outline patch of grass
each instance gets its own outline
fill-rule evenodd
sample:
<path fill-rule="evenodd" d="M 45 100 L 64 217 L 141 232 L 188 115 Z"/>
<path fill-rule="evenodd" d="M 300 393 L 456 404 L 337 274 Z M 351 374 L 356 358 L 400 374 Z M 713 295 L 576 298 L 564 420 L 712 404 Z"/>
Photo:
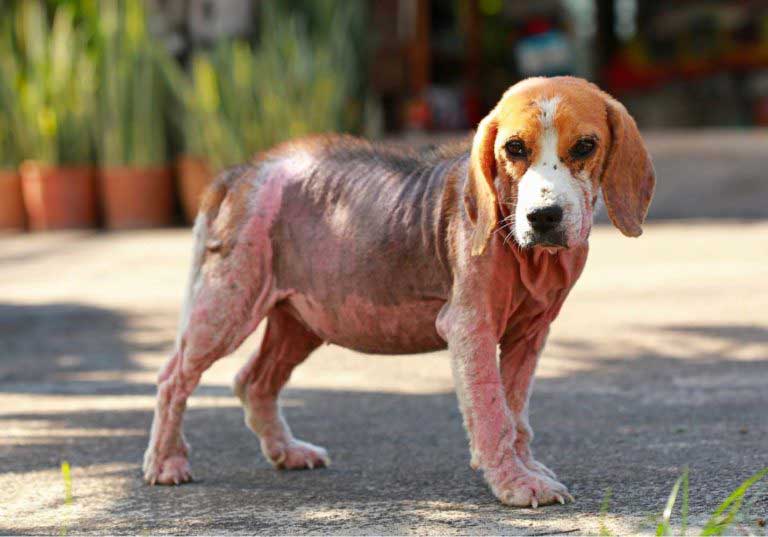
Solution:
<path fill-rule="evenodd" d="M 599 535 L 602 537 L 610 537 L 613 535 L 609 528 L 606 526 L 605 521 L 606 516 L 609 510 L 612 494 L 612 490 L 609 486 L 605 491 L 603 499 L 601 503 L 600 514 Z"/>
<path fill-rule="evenodd" d="M 768 466 L 746 480 L 724 500 L 712 515 L 704 527 L 701 536 L 717 535 L 723 535 L 739 514 L 747 492 L 768 474 Z"/>
<path fill-rule="evenodd" d="M 728 496 L 717 508 L 712 514 L 702 529 L 700 536 L 725 535 L 734 522 L 738 520 L 748 492 L 759 482 L 768 475 L 768 468 L 764 468 L 747 479 Z M 656 529 L 656 536 L 665 536 L 672 535 L 672 515 L 677 499 L 682 489 L 682 495 L 680 511 L 680 530 L 679 535 L 685 536 L 687 531 L 689 510 L 689 471 L 687 466 L 680 477 L 675 481 Z M 751 505 L 752 501 L 746 505 Z"/>

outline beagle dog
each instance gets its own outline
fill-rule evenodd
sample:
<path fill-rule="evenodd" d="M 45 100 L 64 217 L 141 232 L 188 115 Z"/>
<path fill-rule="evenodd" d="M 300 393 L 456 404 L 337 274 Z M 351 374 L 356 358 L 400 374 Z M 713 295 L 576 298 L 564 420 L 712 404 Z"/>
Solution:
<path fill-rule="evenodd" d="M 655 179 L 650 158 L 633 119 L 619 102 L 584 80 L 568 77 L 526 79 L 510 88 L 479 126 L 470 147 L 445 147 L 426 152 L 408 151 L 344 136 L 328 136 L 290 142 L 263 153 L 248 164 L 223 172 L 206 194 L 194 227 L 195 244 L 190 279 L 174 353 L 159 375 L 157 402 L 144 468 L 144 479 L 151 484 L 178 484 L 192 479 L 181 421 L 187 400 L 205 370 L 216 360 L 234 351 L 265 317 L 268 321 L 262 344 L 235 378 L 235 391 L 243 403 L 246 423 L 259 438 L 264 456 L 279 469 L 319 468 L 330 463 L 326 449 L 295 438 L 279 408 L 278 396 L 294 368 L 325 341 L 367 353 L 416 353 L 449 348 L 458 399 L 469 441 L 472 467 L 481 470 L 494 495 L 504 504 L 535 507 L 571 498 L 565 486 L 532 455 L 528 405 L 534 371 L 552 322 L 584 267 L 596 199 L 601 190 L 612 223 L 626 236 L 638 237 L 652 197 Z"/>

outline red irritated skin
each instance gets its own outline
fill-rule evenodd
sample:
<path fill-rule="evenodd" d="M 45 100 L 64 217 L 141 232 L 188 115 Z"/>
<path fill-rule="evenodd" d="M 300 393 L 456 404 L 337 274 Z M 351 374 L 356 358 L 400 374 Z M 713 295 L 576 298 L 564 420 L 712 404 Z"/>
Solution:
<path fill-rule="evenodd" d="M 160 375 L 157 406 L 143 469 L 148 483 L 177 484 L 192 479 L 180 421 L 188 399 L 206 369 L 219 358 L 235 350 L 265 317 L 268 325 L 261 347 L 237 375 L 234 389 L 243 402 L 247 425 L 258 435 L 264 455 L 278 468 L 315 468 L 331 463 L 325 449 L 294 438 L 276 400 L 294 368 L 324 341 L 369 353 L 414 353 L 450 349 L 458 397 L 469 439 L 473 467 L 481 469 L 494 494 L 504 503 L 523 507 L 564 501 L 571 496 L 551 471 L 532 458 L 527 408 L 532 377 L 550 325 L 585 265 L 593 209 L 598 191 L 602 191 L 613 223 L 626 235 L 638 236 L 654 187 L 653 169 L 633 120 L 618 102 L 583 80 L 561 77 L 530 79 L 512 87 L 480 125 L 470 148 L 448 147 L 421 152 L 376 145 L 351 137 L 331 136 L 287 143 L 259 156 L 254 162 L 223 173 L 207 193 L 195 226 L 194 259 L 175 352 Z"/>

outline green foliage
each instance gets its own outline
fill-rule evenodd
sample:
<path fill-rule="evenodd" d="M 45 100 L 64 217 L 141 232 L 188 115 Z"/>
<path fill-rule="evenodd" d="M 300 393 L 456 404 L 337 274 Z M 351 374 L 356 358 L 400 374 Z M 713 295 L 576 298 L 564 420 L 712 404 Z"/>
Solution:
<path fill-rule="evenodd" d="M 610 537 L 613 535 L 612 533 L 605 523 L 605 520 L 610 507 L 610 505 L 612 494 L 612 490 L 609 486 L 605 491 L 603 499 L 601 503 L 600 511 L 600 515 L 599 532 L 600 537 Z"/>
<path fill-rule="evenodd" d="M 353 106 L 361 91 L 360 50 L 355 50 L 356 42 L 349 37 L 362 28 L 363 12 L 359 2 L 318 1 L 302 3 L 303 10 L 291 10 L 274 3 L 263 3 L 259 40 L 256 46 L 240 41 L 222 41 L 212 51 L 195 54 L 191 61 L 189 74 L 185 74 L 171 61 L 160 59 L 169 84 L 181 105 L 177 121 L 183 133 L 185 152 L 205 157 L 216 169 L 246 160 L 256 152 L 288 139 L 313 133 L 353 129 L 360 124 L 360 106 Z"/>
<path fill-rule="evenodd" d="M 0 24 L 0 169 L 11 169 L 16 167 L 21 159 L 21 153 L 18 136 L 16 134 L 17 125 L 21 124 L 17 85 L 20 70 L 19 59 L 14 50 L 11 29 L 8 19 L 4 19 L 4 24 Z"/>
<path fill-rule="evenodd" d="M 154 166 L 166 162 L 166 139 L 164 125 L 163 108 L 166 103 L 166 92 L 156 60 L 155 48 L 161 49 L 147 33 L 143 3 L 138 1 L 102 0 L 99 4 L 99 15 L 95 46 L 97 57 L 97 73 L 99 84 L 97 122 L 97 149 L 100 162 L 109 166 Z"/>
<path fill-rule="evenodd" d="M 768 475 L 768 466 L 746 480 L 724 500 L 712 515 L 705 525 L 701 535 L 705 536 L 712 535 L 723 535 L 738 516 L 747 493 L 754 485 Z"/>
<path fill-rule="evenodd" d="M 0 45 L 0 95 L 3 110 L 0 122 L 10 128 L 11 135 L 0 135 L 0 148 L 3 152 L 2 160 L 6 164 L 12 164 L 26 158 L 39 160 L 51 164 L 75 164 L 89 162 L 92 157 L 92 141 L 90 127 L 93 121 L 94 67 L 86 48 L 86 37 L 75 27 L 72 9 L 66 6 L 57 8 L 50 23 L 44 4 L 35 0 L 18 3 L 2 30 Z"/>
<path fill-rule="evenodd" d="M 738 520 L 747 494 L 756 484 L 768 475 L 768 468 L 765 468 L 747 479 L 722 502 L 710 517 L 701 532 L 701 536 L 724 535 L 733 523 Z M 665 508 L 656 529 L 656 535 L 661 536 L 672 535 L 672 513 L 678 496 L 682 488 L 681 517 L 680 535 L 685 536 L 688 524 L 689 504 L 689 474 L 687 466 L 680 477 L 676 480 L 666 503 Z"/>

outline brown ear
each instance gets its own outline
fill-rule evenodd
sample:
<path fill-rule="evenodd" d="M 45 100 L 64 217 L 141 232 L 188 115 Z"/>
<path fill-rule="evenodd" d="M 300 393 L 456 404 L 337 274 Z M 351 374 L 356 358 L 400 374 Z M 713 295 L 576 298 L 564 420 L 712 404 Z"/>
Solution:
<path fill-rule="evenodd" d="M 468 191 L 465 200 L 469 216 L 475 227 L 472 238 L 471 252 L 473 256 L 482 254 L 498 220 L 498 213 L 497 198 L 494 183 L 496 172 L 496 164 L 494 152 L 494 144 L 497 132 L 497 121 L 493 112 L 481 121 L 474 137 L 470 156 L 468 186 Z"/>
<path fill-rule="evenodd" d="M 641 226 L 645 220 L 655 187 L 655 175 L 650 157 L 646 149 L 634 120 L 623 105 L 608 95 L 605 95 L 608 119 L 612 140 L 601 182 L 601 187 L 608 214 L 614 225 L 626 236 L 636 237 L 642 234 Z"/>

